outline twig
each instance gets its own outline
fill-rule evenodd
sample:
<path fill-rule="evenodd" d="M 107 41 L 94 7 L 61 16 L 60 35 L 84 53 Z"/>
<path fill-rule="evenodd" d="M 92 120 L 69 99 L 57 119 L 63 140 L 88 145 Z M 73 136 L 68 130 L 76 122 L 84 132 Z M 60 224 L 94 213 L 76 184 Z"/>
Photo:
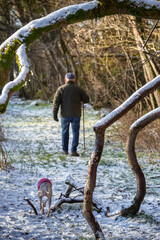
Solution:
<path fill-rule="evenodd" d="M 149 178 L 160 178 L 160 175 L 152 175 L 154 176 L 150 176 Z"/>
<path fill-rule="evenodd" d="M 73 176 L 68 175 L 70 176 L 67 176 L 65 183 L 78 191 L 84 195 L 84 187 L 78 187 L 78 183 L 76 182 L 75 181 L 72 177 Z M 107 212 L 107 208 L 103 206 L 102 205 L 94 196 L 93 199 L 92 203 L 95 208 L 100 212 L 104 212 L 105 213 Z"/>
<path fill-rule="evenodd" d="M 143 49 L 144 49 L 146 45 L 149 40 L 149 39 L 151 36 L 159 21 L 158 19 L 157 21 L 151 30 L 149 35 L 144 44 Z"/>
<path fill-rule="evenodd" d="M 34 211 L 35 214 L 38 215 L 36 208 L 34 206 L 28 198 L 24 198 L 25 201 L 31 206 Z"/>
<path fill-rule="evenodd" d="M 72 188 L 72 186 L 68 186 L 67 191 L 66 189 L 65 197 L 69 197 L 69 196 L 72 191 L 73 186 Z"/>
<path fill-rule="evenodd" d="M 154 185 L 152 186 L 148 186 L 145 188 L 160 188 L 160 185 Z"/>
<path fill-rule="evenodd" d="M 65 182 L 68 186 L 67 190 L 66 190 L 65 194 L 61 193 L 59 198 L 58 200 L 51 209 L 52 211 L 56 211 L 62 204 L 66 203 L 70 204 L 77 203 L 83 203 L 84 199 L 83 194 L 84 196 L 84 187 L 80 187 L 78 186 L 79 184 L 75 182 L 73 178 L 69 175 L 66 180 Z M 106 208 L 101 205 L 95 197 L 94 196 L 92 204 L 98 211 L 99 212 L 104 212 L 106 214 L 109 208 Z M 71 197 L 70 194 L 76 191 L 78 191 L 80 192 L 82 196 L 80 198 L 80 195 L 75 196 Z M 97 185 L 100 186 L 102 185 Z"/>
<path fill-rule="evenodd" d="M 59 201 L 52 207 L 51 208 L 52 211 L 56 211 L 63 203 L 73 204 L 74 203 L 82 203 L 83 202 L 83 198 L 75 199 L 63 197 L 64 198 L 59 199 Z"/>

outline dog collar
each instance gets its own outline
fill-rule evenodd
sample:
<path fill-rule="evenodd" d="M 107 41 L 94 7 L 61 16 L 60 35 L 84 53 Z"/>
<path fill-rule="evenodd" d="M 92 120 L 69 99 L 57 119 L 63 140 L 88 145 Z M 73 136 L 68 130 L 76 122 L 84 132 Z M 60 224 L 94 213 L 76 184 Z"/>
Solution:
<path fill-rule="evenodd" d="M 40 185 L 44 182 L 49 182 L 52 186 L 52 182 L 48 179 L 46 178 L 42 178 L 38 183 L 37 186 L 39 191 Z"/>

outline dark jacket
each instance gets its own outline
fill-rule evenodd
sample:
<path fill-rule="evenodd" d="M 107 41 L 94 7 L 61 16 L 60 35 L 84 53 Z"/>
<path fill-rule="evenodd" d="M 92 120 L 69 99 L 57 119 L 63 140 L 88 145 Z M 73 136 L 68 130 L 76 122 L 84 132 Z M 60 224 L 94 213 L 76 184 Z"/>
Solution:
<path fill-rule="evenodd" d="M 53 103 L 53 116 L 56 120 L 58 114 L 59 106 L 61 106 L 61 117 L 80 117 L 81 115 L 81 102 L 86 103 L 90 102 L 89 101 L 89 97 L 88 96 L 81 87 L 77 86 L 73 81 L 68 81 L 67 83 L 59 87 L 56 92 Z"/>

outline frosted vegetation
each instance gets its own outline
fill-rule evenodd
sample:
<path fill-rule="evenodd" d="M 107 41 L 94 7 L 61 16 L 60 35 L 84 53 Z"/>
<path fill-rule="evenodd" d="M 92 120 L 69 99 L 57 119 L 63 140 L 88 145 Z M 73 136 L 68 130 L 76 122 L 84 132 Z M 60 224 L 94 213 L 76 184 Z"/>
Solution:
<path fill-rule="evenodd" d="M 8 106 L 6 113 L 1 115 L 1 124 L 5 138 L 2 143 L 7 154 L 7 160 L 11 163 L 14 168 L 7 171 L 0 170 L 1 175 L 0 194 L 1 203 L 0 210 L 0 239 L 10 239 L 14 240 L 27 239 L 36 239 L 41 240 L 48 239 L 52 239 L 56 240 L 61 239 L 94 239 L 92 231 L 82 215 L 82 204 L 64 204 L 48 218 L 40 214 L 37 192 L 37 182 L 41 177 L 49 177 L 53 184 L 53 198 L 52 205 L 56 203 L 61 193 L 64 193 L 67 187 L 65 183 L 66 177 L 70 174 L 79 183 L 79 187 L 84 187 L 86 182 L 88 164 L 94 145 L 94 137 L 93 126 L 101 116 L 91 108 L 85 108 L 86 146 L 86 152 L 83 148 L 83 135 L 81 129 L 79 149 L 81 157 L 62 156 L 61 151 L 61 132 L 60 123 L 53 122 L 52 113 L 52 104 L 48 104 L 41 102 L 37 105 L 32 101 L 28 101 L 15 98 L 12 98 Z M 144 201 L 138 214 L 134 217 L 125 218 L 120 216 L 116 216 L 109 218 L 105 217 L 103 213 L 94 212 L 96 218 L 100 224 L 105 235 L 106 239 L 121 239 L 148 240 L 152 239 L 156 240 L 160 240 L 160 187 L 159 183 L 160 175 L 160 169 L 159 156 L 140 152 L 137 150 L 138 159 L 146 177 L 147 191 Z M 102 202 L 102 205 L 110 207 L 111 214 L 120 211 L 122 207 L 128 207 L 136 192 L 136 182 L 128 164 L 124 145 L 116 140 L 116 135 L 113 124 L 106 132 L 106 138 L 105 145 L 101 161 L 98 168 L 97 179 L 97 185 L 94 194 L 97 199 Z M 30 206 L 24 201 L 24 197 L 28 197 L 35 206 L 38 212 L 38 216 L 36 216 Z M 80 195 L 77 191 L 72 195 Z"/>

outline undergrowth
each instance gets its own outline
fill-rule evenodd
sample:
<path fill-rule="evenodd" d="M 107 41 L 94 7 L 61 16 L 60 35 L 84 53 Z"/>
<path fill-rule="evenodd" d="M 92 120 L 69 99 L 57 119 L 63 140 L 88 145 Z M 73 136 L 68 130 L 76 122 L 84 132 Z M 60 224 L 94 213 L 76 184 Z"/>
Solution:
<path fill-rule="evenodd" d="M 157 120 L 148 125 L 138 133 L 135 145 L 135 148 L 136 150 L 145 151 L 152 153 L 160 153 L 160 119 Z M 116 133 L 115 137 L 125 143 L 126 143 L 129 131 L 130 126 L 141 116 L 137 116 L 134 111 L 130 111 L 130 112 L 120 119 L 120 125 L 115 126 L 115 133 Z"/>
<path fill-rule="evenodd" d="M 2 144 L 1 142 L 0 144 L 0 169 L 2 169 L 2 170 L 6 168 L 7 167 L 11 167 L 10 163 L 7 161 L 7 157 L 6 152 L 3 145 Z"/>

